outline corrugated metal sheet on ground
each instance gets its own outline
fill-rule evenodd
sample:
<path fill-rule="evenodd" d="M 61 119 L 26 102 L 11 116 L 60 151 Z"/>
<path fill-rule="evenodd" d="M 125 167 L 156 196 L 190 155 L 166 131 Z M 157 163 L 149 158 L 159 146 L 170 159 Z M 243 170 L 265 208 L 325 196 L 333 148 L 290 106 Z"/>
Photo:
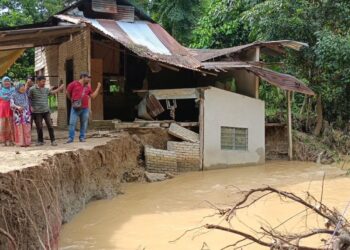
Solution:
<path fill-rule="evenodd" d="M 137 22 L 131 23 L 119 21 L 117 21 L 117 23 L 121 28 L 135 44 L 138 44 L 142 46 L 146 47 L 153 52 L 156 53 L 167 55 L 171 55 L 171 53 L 158 38 L 153 32 L 147 24 L 148 23 L 142 22 Z"/>

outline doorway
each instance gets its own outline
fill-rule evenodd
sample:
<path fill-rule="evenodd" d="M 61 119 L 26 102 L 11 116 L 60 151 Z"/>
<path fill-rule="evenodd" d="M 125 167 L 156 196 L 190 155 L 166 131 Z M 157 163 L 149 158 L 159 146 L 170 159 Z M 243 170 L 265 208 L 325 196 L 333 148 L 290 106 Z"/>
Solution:
<path fill-rule="evenodd" d="M 66 88 L 70 82 L 71 83 L 74 79 L 74 63 L 73 59 L 68 59 L 70 60 L 66 60 L 65 66 L 66 76 Z M 70 118 L 71 102 L 71 101 L 67 99 L 67 124 L 69 125 Z"/>

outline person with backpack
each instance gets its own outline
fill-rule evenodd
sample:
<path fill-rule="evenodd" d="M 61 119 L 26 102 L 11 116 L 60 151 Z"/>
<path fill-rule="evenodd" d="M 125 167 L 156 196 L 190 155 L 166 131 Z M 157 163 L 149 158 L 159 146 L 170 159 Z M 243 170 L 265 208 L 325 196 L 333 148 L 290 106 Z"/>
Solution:
<path fill-rule="evenodd" d="M 67 98 L 71 100 L 71 106 L 69 126 L 69 136 L 67 143 L 73 143 L 75 136 L 75 129 L 79 117 L 80 120 L 80 131 L 79 142 L 86 142 L 86 134 L 88 125 L 89 117 L 90 112 L 89 105 L 90 98 L 95 99 L 98 95 L 101 88 L 101 84 L 99 81 L 96 89 L 93 93 L 90 83 L 91 77 L 87 72 L 81 72 L 79 80 L 74 81 L 68 85 L 67 90 Z"/>

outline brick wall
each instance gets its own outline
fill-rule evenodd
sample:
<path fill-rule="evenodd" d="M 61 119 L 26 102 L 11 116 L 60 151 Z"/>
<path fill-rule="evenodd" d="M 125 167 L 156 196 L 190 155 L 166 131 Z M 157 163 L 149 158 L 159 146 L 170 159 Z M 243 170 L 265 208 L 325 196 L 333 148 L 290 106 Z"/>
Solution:
<path fill-rule="evenodd" d="M 147 171 L 155 173 L 173 173 L 177 172 L 177 166 L 176 153 L 172 151 L 163 150 L 157 149 L 155 149 L 149 146 L 146 146 L 145 149 L 146 167 Z"/>
<path fill-rule="evenodd" d="M 198 143 L 182 142 L 177 142 L 169 141 L 167 146 L 169 151 L 174 151 L 176 154 L 176 158 L 178 169 L 179 172 L 194 171 L 198 171 L 200 167 L 200 144 Z"/>
<path fill-rule="evenodd" d="M 90 33 L 89 29 L 86 29 L 77 35 L 76 35 L 69 41 L 59 45 L 58 50 L 58 74 L 59 78 L 58 81 L 62 81 L 66 86 L 69 83 L 66 83 L 66 73 L 65 66 L 66 60 L 73 59 L 74 69 L 74 79 L 79 79 L 80 72 L 85 71 L 89 72 L 90 38 Z M 66 96 L 65 91 L 58 94 L 58 126 L 63 128 L 67 126 L 67 101 Z"/>
<path fill-rule="evenodd" d="M 169 134 L 170 134 L 185 141 L 196 143 L 200 141 L 199 134 L 194 132 L 190 130 L 180 126 L 174 123 L 173 122 L 169 128 Z"/>

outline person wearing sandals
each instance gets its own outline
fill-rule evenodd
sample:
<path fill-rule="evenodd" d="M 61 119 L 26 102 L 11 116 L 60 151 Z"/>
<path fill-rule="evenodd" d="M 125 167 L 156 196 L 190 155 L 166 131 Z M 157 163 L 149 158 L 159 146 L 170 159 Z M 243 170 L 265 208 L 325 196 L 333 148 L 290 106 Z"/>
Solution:
<path fill-rule="evenodd" d="M 12 146 L 14 145 L 13 140 L 13 136 L 12 115 L 12 111 L 10 105 L 10 99 L 15 90 L 13 86 L 12 87 L 11 79 L 6 76 L 2 78 L 2 84 L 0 88 L 0 143 L 2 143 L 6 146 Z"/>
<path fill-rule="evenodd" d="M 101 87 L 101 83 L 99 81 L 97 88 L 93 93 L 91 88 L 90 81 L 91 78 L 89 74 L 83 71 L 80 75 L 80 79 L 69 84 L 67 88 L 67 98 L 71 100 L 72 106 L 70 114 L 69 131 L 69 140 L 65 143 L 73 143 L 74 141 L 76 125 L 79 117 L 80 121 L 80 131 L 79 142 L 86 142 L 86 133 L 88 125 L 89 115 L 90 112 L 89 107 L 89 102 L 90 98 L 95 99 L 98 95 Z"/>
<path fill-rule="evenodd" d="M 16 83 L 15 86 L 15 91 L 10 100 L 10 105 L 13 112 L 14 133 L 15 145 L 22 147 L 29 147 L 31 144 L 31 121 L 30 106 L 29 99 L 27 93 L 27 86 L 23 83 Z"/>
<path fill-rule="evenodd" d="M 30 88 L 28 93 L 31 103 L 31 109 L 34 122 L 36 126 L 37 133 L 38 139 L 36 145 L 39 146 L 44 146 L 43 129 L 43 120 L 45 120 L 46 125 L 48 129 L 52 147 L 53 146 L 57 146 L 55 139 L 54 131 L 51 119 L 50 111 L 48 103 L 48 97 L 57 93 L 63 89 L 64 85 L 59 86 L 56 90 L 51 90 L 45 87 L 46 82 L 46 78 L 43 76 L 39 76 L 37 79 L 37 84 Z"/>

